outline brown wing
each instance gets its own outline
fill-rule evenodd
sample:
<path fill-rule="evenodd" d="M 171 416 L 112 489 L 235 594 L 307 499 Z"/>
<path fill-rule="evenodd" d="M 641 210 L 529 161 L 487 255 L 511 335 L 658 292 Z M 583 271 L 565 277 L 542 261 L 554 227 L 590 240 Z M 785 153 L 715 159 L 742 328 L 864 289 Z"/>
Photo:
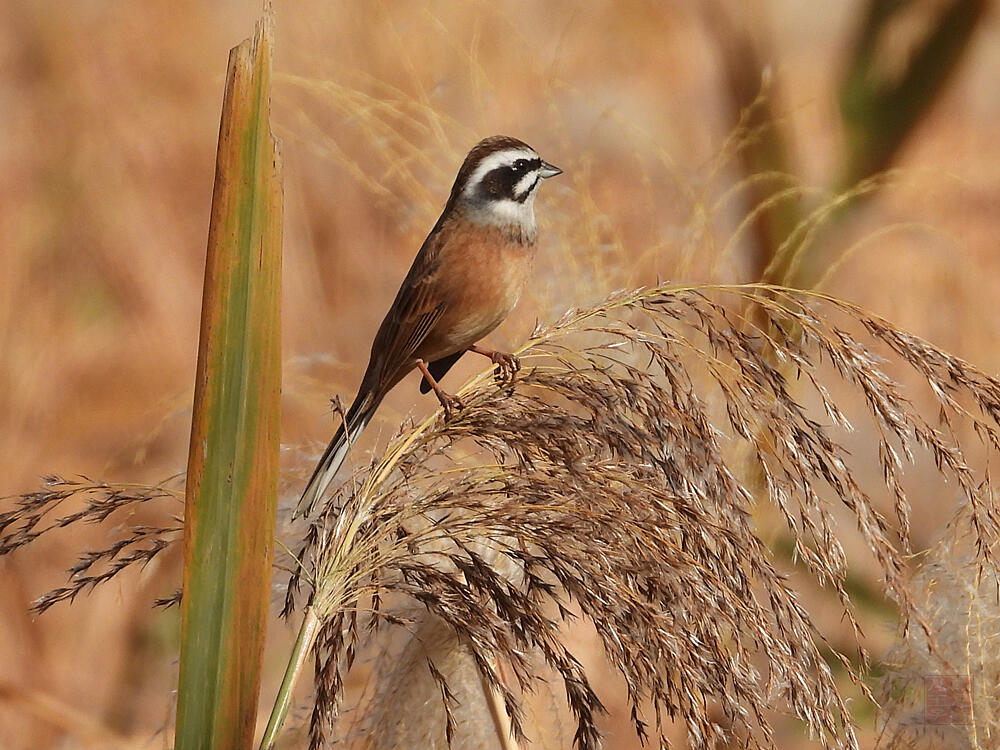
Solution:
<path fill-rule="evenodd" d="M 392 387 L 413 365 L 413 354 L 444 312 L 445 306 L 440 297 L 437 279 L 440 272 L 440 226 L 436 226 L 419 251 L 376 335 L 372 348 L 371 357 L 362 387 L 383 393 Z"/>

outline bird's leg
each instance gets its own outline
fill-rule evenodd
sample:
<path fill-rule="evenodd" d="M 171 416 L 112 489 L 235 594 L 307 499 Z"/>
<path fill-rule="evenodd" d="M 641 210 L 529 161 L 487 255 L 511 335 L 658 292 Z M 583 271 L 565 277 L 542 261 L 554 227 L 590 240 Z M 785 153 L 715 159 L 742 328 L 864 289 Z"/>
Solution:
<path fill-rule="evenodd" d="M 431 374 L 424 360 L 418 359 L 416 365 L 437 397 L 445 413 L 445 418 L 450 420 L 453 409 L 460 409 L 464 408 L 464 404 L 457 396 L 446 393 Z"/>
<path fill-rule="evenodd" d="M 467 350 L 489 358 L 497 366 L 496 373 L 496 380 L 500 382 L 506 379 L 513 381 L 521 366 L 518 358 L 512 354 L 498 351 L 485 349 L 475 345 L 473 345 Z"/>

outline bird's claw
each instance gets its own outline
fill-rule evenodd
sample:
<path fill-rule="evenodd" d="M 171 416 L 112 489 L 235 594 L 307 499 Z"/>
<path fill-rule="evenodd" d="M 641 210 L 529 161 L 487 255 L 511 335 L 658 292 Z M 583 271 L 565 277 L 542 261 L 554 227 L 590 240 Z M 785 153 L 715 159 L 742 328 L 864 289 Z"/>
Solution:
<path fill-rule="evenodd" d="M 439 401 L 444 411 L 445 420 L 449 420 L 453 417 L 454 410 L 463 410 L 465 405 L 462 400 L 457 396 L 440 391 L 437 394 Z"/>
<path fill-rule="evenodd" d="M 521 367 L 520 361 L 514 354 L 496 351 L 491 354 L 491 361 L 496 365 L 495 378 L 497 382 L 513 381 Z"/>

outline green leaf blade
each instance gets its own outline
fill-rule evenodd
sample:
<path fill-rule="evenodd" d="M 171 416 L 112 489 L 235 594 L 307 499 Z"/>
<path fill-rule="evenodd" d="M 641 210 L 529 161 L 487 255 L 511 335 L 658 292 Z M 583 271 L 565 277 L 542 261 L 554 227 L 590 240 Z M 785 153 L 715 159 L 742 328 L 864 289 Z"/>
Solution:
<path fill-rule="evenodd" d="M 259 24 L 255 39 L 245 41 L 231 51 L 219 143 L 208 248 L 189 464 L 185 524 L 185 567 L 176 748 L 240 748 L 252 745 L 268 606 L 276 504 L 279 436 L 280 354 L 281 163 L 279 151 L 269 129 L 270 41 L 267 26 Z"/>

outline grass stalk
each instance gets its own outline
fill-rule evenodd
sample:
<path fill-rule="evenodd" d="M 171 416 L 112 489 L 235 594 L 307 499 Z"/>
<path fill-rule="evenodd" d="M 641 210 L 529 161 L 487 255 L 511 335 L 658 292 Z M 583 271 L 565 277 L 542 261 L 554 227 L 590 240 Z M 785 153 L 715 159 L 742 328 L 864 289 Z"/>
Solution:
<path fill-rule="evenodd" d="M 260 743 L 260 750 L 272 750 L 282 728 L 290 707 L 296 685 L 318 635 L 321 623 L 315 609 L 310 606 L 306 610 L 294 645 L 266 727 Z"/>

